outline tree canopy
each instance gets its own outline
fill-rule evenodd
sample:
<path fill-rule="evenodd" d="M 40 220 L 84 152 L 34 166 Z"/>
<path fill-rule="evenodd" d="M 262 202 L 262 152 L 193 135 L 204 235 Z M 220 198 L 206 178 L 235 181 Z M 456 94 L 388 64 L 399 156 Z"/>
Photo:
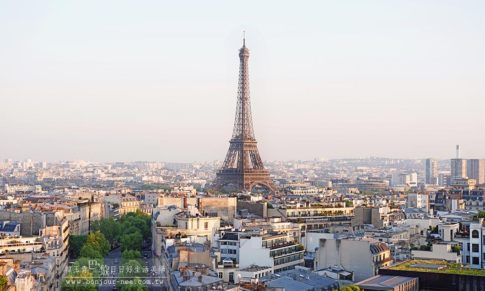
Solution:
<path fill-rule="evenodd" d="M 80 251 L 83 246 L 86 242 L 87 236 L 83 235 L 71 235 L 69 239 L 69 252 L 70 258 L 75 259 L 80 256 Z"/>
<path fill-rule="evenodd" d="M 109 252 L 111 248 L 110 244 L 106 238 L 105 238 L 104 234 L 99 231 L 98 231 L 90 233 L 87 237 L 86 244 L 87 245 L 89 245 L 100 252 L 103 257 L 107 255 Z"/>
<path fill-rule="evenodd" d="M 112 247 L 116 242 L 117 242 L 121 233 L 121 227 L 120 223 L 119 223 L 112 218 L 108 218 L 110 219 L 103 219 L 94 223 L 93 224 L 93 230 L 101 232 L 110 243 Z"/>

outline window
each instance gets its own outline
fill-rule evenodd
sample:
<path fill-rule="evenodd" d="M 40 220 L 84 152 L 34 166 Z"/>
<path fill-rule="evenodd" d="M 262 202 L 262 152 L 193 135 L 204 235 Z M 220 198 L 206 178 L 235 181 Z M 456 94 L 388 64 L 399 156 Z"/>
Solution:
<path fill-rule="evenodd" d="M 472 238 L 479 238 L 479 234 L 478 230 L 473 230 L 472 233 Z"/>
<path fill-rule="evenodd" d="M 479 245 L 477 244 L 472 244 L 472 252 L 479 252 Z"/>
<path fill-rule="evenodd" d="M 479 264 L 479 257 L 472 257 L 472 264 L 477 265 Z"/>
<path fill-rule="evenodd" d="M 204 229 L 207 230 L 208 228 L 208 222 L 204 222 Z"/>
<path fill-rule="evenodd" d="M 470 256 L 466 256 L 466 263 L 470 263 Z"/>
<path fill-rule="evenodd" d="M 467 243 L 467 251 L 470 251 L 470 243 Z"/>
<path fill-rule="evenodd" d="M 223 278 L 223 273 L 221 272 L 219 272 L 218 275 L 219 278 Z"/>

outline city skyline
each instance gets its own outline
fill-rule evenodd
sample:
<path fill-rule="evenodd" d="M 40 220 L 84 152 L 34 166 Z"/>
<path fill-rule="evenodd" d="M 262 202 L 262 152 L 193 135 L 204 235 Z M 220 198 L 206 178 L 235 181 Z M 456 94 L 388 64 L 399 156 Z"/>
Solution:
<path fill-rule="evenodd" d="M 346 291 L 383 290 L 485 290 L 485 137 L 482 133 L 485 102 L 485 1 L 416 0 L 284 1 L 135 1 L 127 0 L 41 1 L 0 1 L 0 211 L 0 289 L 65 291 L 332 290 Z"/>
<path fill-rule="evenodd" d="M 151 3 L 141 7 L 126 3 L 100 3 L 93 12 L 93 2 L 52 5 L 13 3 L 0 3 L 1 35 L 8 45 L 0 48 L 0 65 L 8 70 L 0 71 L 0 98 L 3 110 L 0 116 L 0 158 L 48 160 L 134 161 L 138 160 L 179 162 L 223 160 L 232 126 L 237 79 L 234 72 L 237 68 L 236 51 L 244 29 L 253 54 L 251 72 L 253 114 L 260 151 L 265 160 L 310 160 L 316 158 L 353 158 L 375 156 L 398 158 L 453 158 L 455 144 L 461 144 L 464 158 L 485 158 L 484 136 L 479 134 L 482 127 L 481 109 L 485 105 L 483 80 L 485 64 L 483 34 L 485 23 L 478 12 L 485 4 L 478 2 L 459 4 L 431 1 L 415 7 L 417 2 L 399 2 L 395 6 L 382 3 L 376 9 L 354 1 L 350 8 L 343 4 L 315 3 L 304 7 L 279 4 L 280 14 L 273 16 L 271 24 L 265 17 L 276 4 L 250 2 L 243 8 L 221 3 L 227 14 L 221 15 L 211 11 L 212 2 L 206 6 L 193 1 L 194 11 L 186 11 L 185 16 L 200 24 L 196 28 L 175 17 L 185 8 L 176 4 Z"/>

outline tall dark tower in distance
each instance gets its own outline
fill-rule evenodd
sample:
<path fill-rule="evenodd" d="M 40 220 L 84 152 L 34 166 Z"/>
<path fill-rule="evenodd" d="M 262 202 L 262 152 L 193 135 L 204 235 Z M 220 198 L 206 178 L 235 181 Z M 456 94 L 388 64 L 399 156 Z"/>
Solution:
<path fill-rule="evenodd" d="M 243 190 L 250 191 L 256 185 L 264 186 L 270 191 L 274 191 L 275 189 L 268 170 L 265 169 L 257 147 L 257 142 L 254 135 L 251 111 L 249 84 L 249 74 L 248 69 L 249 51 L 245 44 L 245 38 L 243 38 L 243 47 L 239 50 L 240 65 L 236 113 L 232 137 L 230 141 L 230 145 L 224 162 L 222 167 L 217 173 L 215 184 L 216 188 L 228 188 L 232 190 Z"/>

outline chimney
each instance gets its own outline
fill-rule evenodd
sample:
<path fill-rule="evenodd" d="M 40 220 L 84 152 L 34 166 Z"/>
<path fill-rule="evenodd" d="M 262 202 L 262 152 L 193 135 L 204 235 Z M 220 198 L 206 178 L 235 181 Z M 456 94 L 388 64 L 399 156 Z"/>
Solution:
<path fill-rule="evenodd" d="M 456 159 L 459 159 L 460 157 L 460 146 L 458 145 L 456 145 Z"/>

